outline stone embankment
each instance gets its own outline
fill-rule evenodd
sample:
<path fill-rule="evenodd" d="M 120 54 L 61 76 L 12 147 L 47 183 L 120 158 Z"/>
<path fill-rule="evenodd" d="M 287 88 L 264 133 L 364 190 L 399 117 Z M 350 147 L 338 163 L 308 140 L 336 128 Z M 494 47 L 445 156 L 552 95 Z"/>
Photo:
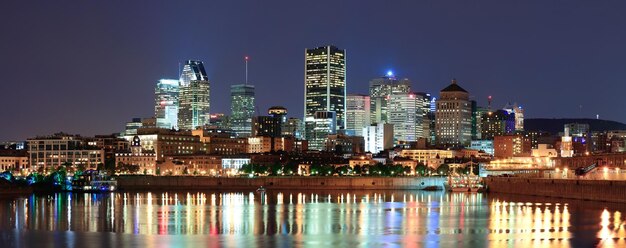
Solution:
<path fill-rule="evenodd" d="M 596 180 L 557 179 L 527 178 L 502 177 L 489 177 L 484 179 L 488 188 L 489 192 L 552 197 L 582 200 L 600 201 L 626 203 L 626 181 Z"/>
<path fill-rule="evenodd" d="M 446 178 L 436 177 L 263 177 L 247 178 L 188 176 L 121 176 L 117 178 L 117 185 L 120 190 L 232 190 L 241 190 L 256 189 L 262 186 L 268 189 L 279 189 L 283 190 L 296 189 L 300 190 L 304 189 L 345 190 L 410 190 L 423 189 L 429 186 L 434 186 L 443 189 L 443 183 Z"/>

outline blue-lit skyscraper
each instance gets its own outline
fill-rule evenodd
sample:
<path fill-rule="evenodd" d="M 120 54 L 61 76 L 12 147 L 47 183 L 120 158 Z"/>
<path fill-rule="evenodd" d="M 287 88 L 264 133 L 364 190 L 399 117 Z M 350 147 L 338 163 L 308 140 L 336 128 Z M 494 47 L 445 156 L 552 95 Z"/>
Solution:
<path fill-rule="evenodd" d="M 210 87 L 206 72 L 201 61 L 195 61 L 189 60 L 186 61 L 180 78 L 179 99 L 178 128 L 185 130 L 192 130 L 199 126 L 209 124 L 210 118 Z"/>
<path fill-rule="evenodd" d="M 155 113 L 156 123 L 157 127 L 170 129 L 173 128 L 177 128 L 178 122 L 179 81 L 174 79 L 173 79 L 160 79 L 155 88 Z"/>

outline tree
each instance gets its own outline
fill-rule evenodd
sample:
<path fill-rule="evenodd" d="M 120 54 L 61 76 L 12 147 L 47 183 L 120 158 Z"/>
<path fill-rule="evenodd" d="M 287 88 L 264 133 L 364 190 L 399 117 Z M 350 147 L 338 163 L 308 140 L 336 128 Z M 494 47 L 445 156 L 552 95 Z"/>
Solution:
<path fill-rule="evenodd" d="M 160 176 L 161 175 L 161 171 L 159 166 L 157 166 L 155 174 Z"/>
<path fill-rule="evenodd" d="M 268 169 L 268 174 L 274 176 L 279 174 L 282 168 L 282 167 L 278 162 L 274 162 Z"/>
<path fill-rule="evenodd" d="M 418 175 L 423 176 L 427 173 L 428 169 L 428 167 L 423 164 L 421 162 L 417 164 L 415 168 L 415 171 Z"/>
<path fill-rule="evenodd" d="M 412 170 L 410 166 L 405 166 L 403 169 L 404 174 L 407 175 L 411 174 Z"/>
<path fill-rule="evenodd" d="M 437 168 L 436 172 L 440 175 L 448 175 L 450 168 L 448 164 L 442 164 Z"/>
<path fill-rule="evenodd" d="M 361 175 L 362 173 L 362 167 L 358 165 L 355 165 L 353 169 L 353 174 L 357 175 Z"/>
<path fill-rule="evenodd" d="M 128 165 L 128 169 L 127 169 L 129 173 L 134 174 L 138 173 L 140 169 L 140 166 L 139 165 L 131 164 L 133 165 Z"/>
<path fill-rule="evenodd" d="M 188 175 L 189 173 L 188 167 L 185 167 L 183 170 L 182 174 L 184 175 Z"/>
<path fill-rule="evenodd" d="M 298 164 L 297 162 L 292 160 L 292 161 L 287 162 L 283 168 L 285 174 L 290 175 L 296 174 L 298 171 Z"/>

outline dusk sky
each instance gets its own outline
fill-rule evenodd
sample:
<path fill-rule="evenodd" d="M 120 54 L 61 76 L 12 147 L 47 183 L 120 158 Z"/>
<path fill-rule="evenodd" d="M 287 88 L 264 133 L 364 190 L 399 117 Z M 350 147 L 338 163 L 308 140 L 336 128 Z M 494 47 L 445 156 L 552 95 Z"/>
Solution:
<path fill-rule="evenodd" d="M 333 44 L 347 51 L 347 93 L 367 93 L 369 80 L 392 70 L 400 77 L 406 77 L 413 81 L 413 90 L 437 94 L 454 78 L 482 105 L 486 105 L 487 95 L 493 95 L 495 107 L 502 107 L 508 102 L 517 102 L 526 110 L 526 117 L 579 117 L 607 119 L 626 122 L 626 102 L 623 96 L 626 92 L 626 1 L 620 1 L 268 1 L 9 1 L 0 3 L 0 27 L 2 38 L 0 45 L 0 95 L 3 105 L 0 109 L 0 141 L 19 140 L 60 131 L 85 135 L 106 134 L 123 131 L 125 122 L 134 117 L 151 117 L 154 113 L 154 86 L 159 78 L 178 78 L 178 64 L 190 58 L 204 61 L 211 86 L 211 113 L 230 113 L 229 86 L 244 82 L 244 56 L 250 56 L 249 81 L 256 86 L 257 104 L 260 114 L 265 114 L 268 106 L 281 105 L 287 108 L 290 116 L 302 118 L 304 49 Z"/>

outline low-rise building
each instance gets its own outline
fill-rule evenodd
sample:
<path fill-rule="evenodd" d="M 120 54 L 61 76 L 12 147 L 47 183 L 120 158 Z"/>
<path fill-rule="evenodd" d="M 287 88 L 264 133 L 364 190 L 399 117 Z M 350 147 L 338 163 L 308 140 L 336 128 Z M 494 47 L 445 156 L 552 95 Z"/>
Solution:
<path fill-rule="evenodd" d="M 518 134 L 512 135 L 494 136 L 494 156 L 498 158 L 523 157 L 531 156 L 531 143 L 530 138 L 523 136 L 525 135 Z"/>
<path fill-rule="evenodd" d="M 28 174 L 29 164 L 27 151 L 23 150 L 0 150 L 0 172 L 9 171 L 13 172 L 15 174 L 16 172 L 20 174 L 24 175 Z"/>
<path fill-rule="evenodd" d="M 150 175 L 154 175 L 156 172 L 156 154 L 152 151 L 143 151 L 143 150 L 139 136 L 135 136 L 135 137 L 131 143 L 130 150 L 124 151 L 120 151 L 115 154 L 115 164 L 119 166 L 120 165 L 134 165 L 139 167 L 138 174 Z"/>
<path fill-rule="evenodd" d="M 74 169 L 82 167 L 85 169 L 97 169 L 97 164 L 104 164 L 104 150 L 93 146 L 89 146 L 82 136 L 62 133 L 58 133 L 50 136 L 41 136 L 28 139 L 28 152 L 29 156 L 30 170 L 37 171 L 46 172 L 63 165 L 70 165 Z"/>
<path fill-rule="evenodd" d="M 222 160 L 220 155 L 195 154 L 193 155 L 183 155 L 167 156 L 164 161 L 158 163 L 159 175 L 207 175 L 214 176 L 222 174 Z"/>

